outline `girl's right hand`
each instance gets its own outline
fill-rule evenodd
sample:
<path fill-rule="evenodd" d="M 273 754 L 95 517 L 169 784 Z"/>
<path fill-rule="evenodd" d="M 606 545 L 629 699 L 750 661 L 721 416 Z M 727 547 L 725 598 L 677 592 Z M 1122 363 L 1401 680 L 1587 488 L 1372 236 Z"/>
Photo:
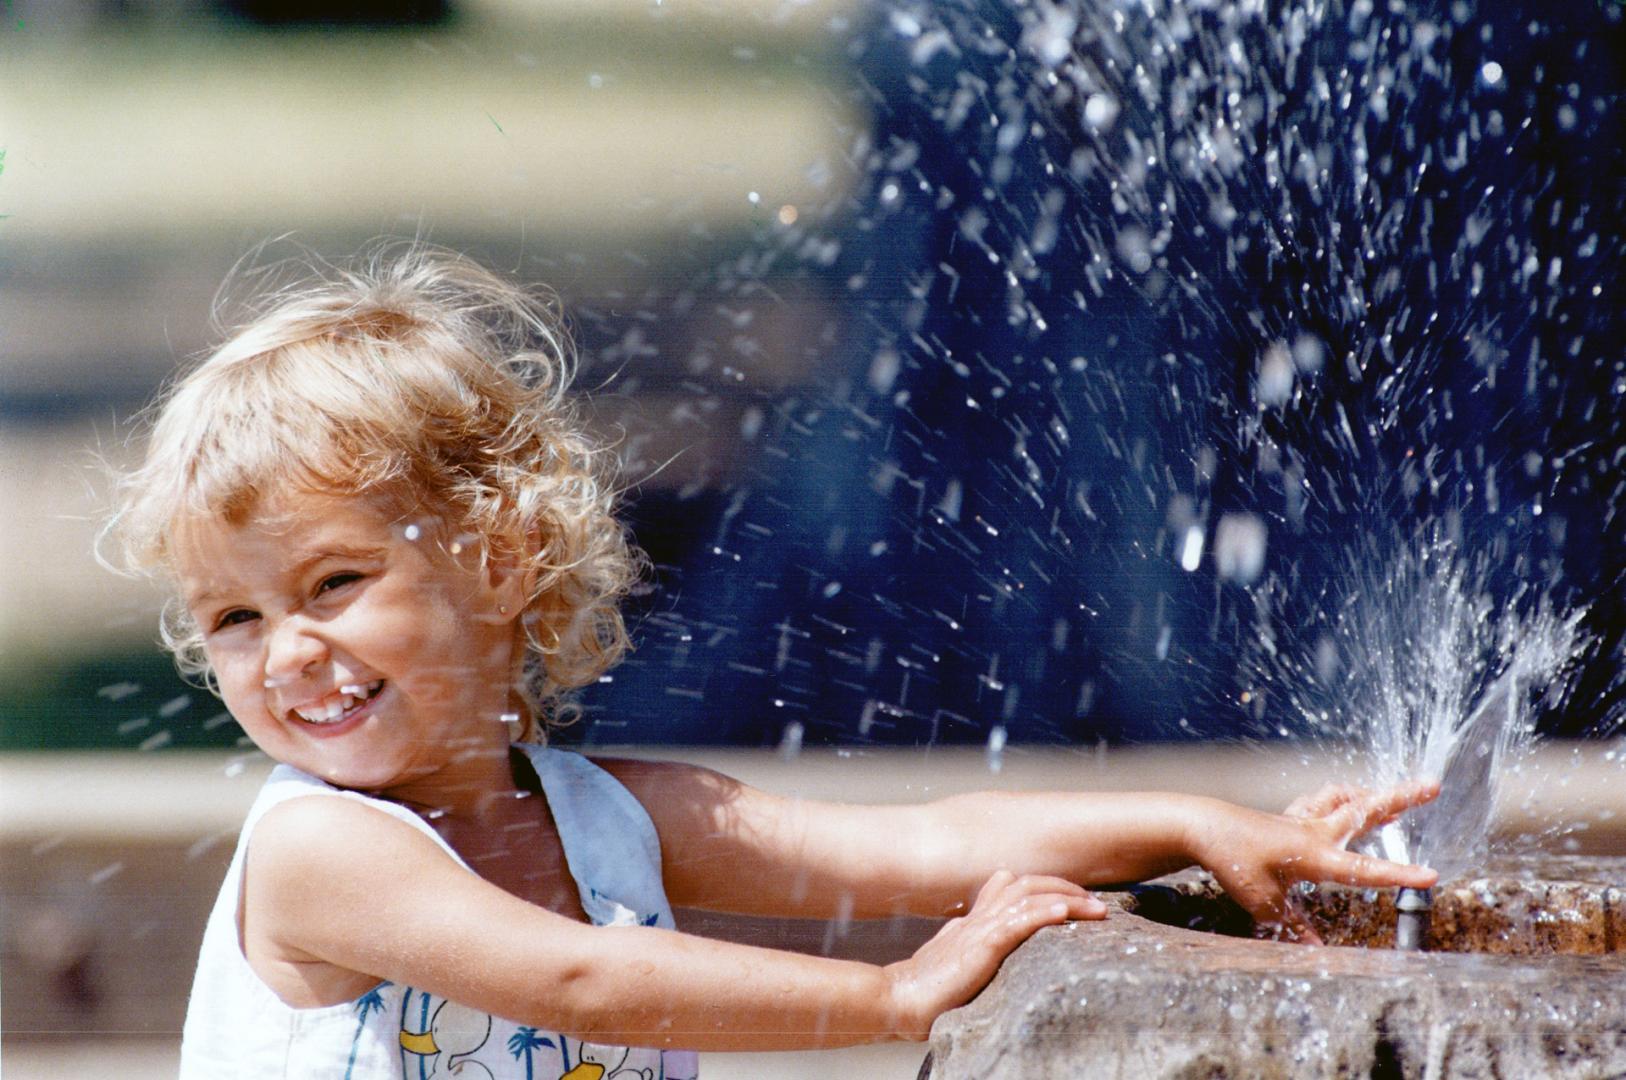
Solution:
<path fill-rule="evenodd" d="M 1392 862 L 1346 850 L 1350 840 L 1434 799 L 1440 791 L 1438 781 L 1412 781 L 1380 792 L 1333 784 L 1314 795 L 1296 800 L 1281 817 L 1213 800 L 1200 800 L 1190 828 L 1188 851 L 1254 919 L 1257 933 L 1309 944 L 1321 944 L 1319 937 L 1289 893 L 1295 881 L 1335 881 L 1354 886 L 1429 888 L 1438 880 L 1432 869 Z"/>
<path fill-rule="evenodd" d="M 969 1000 L 991 980 L 1008 954 L 1040 928 L 1070 920 L 1099 920 L 1106 917 L 1106 906 L 1082 887 L 1060 878 L 1031 875 L 1019 877 L 1001 869 L 982 886 L 968 914 L 950 921 L 911 957 L 884 968 L 897 1037 L 915 1041 L 925 1041 L 936 1016 Z"/>

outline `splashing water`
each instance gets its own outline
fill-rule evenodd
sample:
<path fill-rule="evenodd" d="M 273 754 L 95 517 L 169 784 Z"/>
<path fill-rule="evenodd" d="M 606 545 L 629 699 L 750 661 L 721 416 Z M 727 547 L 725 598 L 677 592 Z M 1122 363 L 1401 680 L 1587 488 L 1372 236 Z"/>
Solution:
<path fill-rule="evenodd" d="M 823 384 L 762 401 L 750 428 L 764 466 L 727 496 L 706 557 L 683 561 L 671 643 L 656 639 L 631 661 L 613 711 L 718 733 L 718 702 L 766 716 L 793 705 L 809 741 L 1078 741 L 1304 734 L 1309 672 L 1361 672 L 1364 706 L 1327 699 L 1321 737 L 1361 743 L 1407 771 L 1467 740 L 1464 727 L 1503 672 L 1527 666 L 1501 739 L 1556 712 L 1539 690 L 1541 622 L 1602 642 L 1573 696 L 1575 724 L 1619 714 L 1623 682 L 1616 674 L 1625 491 L 1618 311 L 1604 296 L 1626 273 L 1613 233 L 1623 211 L 1610 138 L 1620 115 L 1607 60 L 1622 22 L 1614 8 L 1519 13 L 1494 5 L 1327 0 L 992 4 L 895 4 L 846 44 L 861 71 L 852 99 L 875 117 L 849 156 L 864 172 L 850 201 L 802 214 L 760 255 L 719 272 L 718 290 L 746 296 L 772 268 L 794 268 L 838 310 L 819 345 Z M 708 675 L 685 720 L 662 689 L 632 701 L 637 682 L 687 686 L 697 666 Z M 1335 629 L 1314 611 L 1327 595 L 1356 603 Z M 1419 522 L 1451 541 L 1453 554 L 1405 555 L 1435 545 Z M 1258 676 L 1251 655 L 1301 668 Z M 1350 536 L 1396 537 L 1345 556 Z M 1493 765 L 1519 758 L 1498 740 Z M 795 636 L 759 630 L 791 621 Z"/>
<path fill-rule="evenodd" d="M 1441 780 L 1441 794 L 1434 803 L 1382 828 L 1369 845 L 1388 859 L 1432 865 L 1445 881 L 1472 869 L 1485 854 L 1501 780 L 1522 770 L 1534 746 L 1536 703 L 1561 709 L 1567 701 L 1577 661 L 1586 654 L 1590 639 L 1581 628 L 1585 608 L 1559 616 L 1546 598 L 1526 589 L 1497 602 L 1486 576 L 1491 563 L 1466 559 L 1452 540 L 1422 537 L 1385 562 L 1373 543 L 1364 545 L 1307 656 L 1261 650 L 1255 658 L 1253 698 L 1282 693 L 1302 733 L 1343 753 L 1352 774 L 1379 788 L 1422 776 Z"/>
<path fill-rule="evenodd" d="M 1433 866 L 1445 881 L 1466 872 L 1485 854 L 1501 779 L 1521 770 L 1534 744 L 1533 695 L 1562 700 L 1565 669 L 1583 651 L 1579 628 L 1582 611 L 1560 619 L 1545 609 L 1525 618 L 1506 617 L 1493 661 L 1482 666 L 1463 656 L 1445 676 L 1454 683 L 1446 693 L 1410 712 L 1377 714 L 1366 726 L 1370 770 L 1374 784 L 1392 782 L 1408 775 L 1438 777 L 1442 791 L 1435 803 L 1383 828 L 1377 839 L 1385 858 Z M 1500 673 L 1473 698 L 1463 691 L 1501 663 Z"/>

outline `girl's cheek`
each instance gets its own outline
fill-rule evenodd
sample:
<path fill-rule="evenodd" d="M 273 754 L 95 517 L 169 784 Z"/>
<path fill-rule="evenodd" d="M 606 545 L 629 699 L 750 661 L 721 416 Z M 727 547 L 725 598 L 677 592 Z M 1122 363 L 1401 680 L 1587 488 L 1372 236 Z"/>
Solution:
<path fill-rule="evenodd" d="M 224 703 L 234 716 L 241 713 L 245 700 L 245 682 L 236 674 L 216 666 L 215 670 Z"/>
<path fill-rule="evenodd" d="M 263 678 L 258 678 L 250 665 L 229 654 L 210 657 L 211 666 L 215 673 L 225 702 L 235 715 L 249 699 L 249 695 L 263 692 Z"/>

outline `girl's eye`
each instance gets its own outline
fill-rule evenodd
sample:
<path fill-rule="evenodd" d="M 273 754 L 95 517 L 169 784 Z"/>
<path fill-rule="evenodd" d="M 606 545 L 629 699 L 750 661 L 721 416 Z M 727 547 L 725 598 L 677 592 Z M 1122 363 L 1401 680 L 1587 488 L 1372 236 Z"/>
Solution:
<path fill-rule="evenodd" d="M 246 622 L 256 617 L 257 613 L 248 609 L 232 609 L 219 616 L 215 621 L 215 630 L 221 630 L 231 626 Z"/>
<path fill-rule="evenodd" d="M 354 572 L 339 572 L 322 579 L 317 588 L 318 594 L 327 592 L 345 586 L 361 579 L 362 575 Z"/>

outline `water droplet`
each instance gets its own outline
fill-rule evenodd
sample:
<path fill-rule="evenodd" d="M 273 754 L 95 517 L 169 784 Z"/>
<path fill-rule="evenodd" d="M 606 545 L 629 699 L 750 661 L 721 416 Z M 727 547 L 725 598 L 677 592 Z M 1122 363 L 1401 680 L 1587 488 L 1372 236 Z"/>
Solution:
<path fill-rule="evenodd" d="M 1194 572 L 1199 568 L 1203 551 L 1204 541 L 1204 531 L 1201 525 L 1193 525 L 1186 530 L 1180 554 L 1180 565 L 1186 572 Z"/>
<path fill-rule="evenodd" d="M 986 749 L 986 760 L 988 769 L 992 773 L 998 773 L 1002 770 L 1003 754 L 1007 740 L 1006 728 L 1002 725 L 995 725 L 990 729 Z"/>
<path fill-rule="evenodd" d="M 803 742 L 804 730 L 803 723 L 796 721 L 792 721 L 783 727 L 782 736 L 777 751 L 778 755 L 782 760 L 789 761 L 795 759 L 801 751 Z M 775 700 L 775 705 L 782 706 L 784 702 Z"/>
<path fill-rule="evenodd" d="M 1264 568 L 1267 532 L 1264 522 L 1255 515 L 1248 513 L 1228 513 L 1222 516 L 1217 526 L 1214 547 L 1215 564 L 1221 577 L 1243 584 L 1249 584 L 1258 578 Z"/>
<path fill-rule="evenodd" d="M 128 681 L 121 682 L 101 687 L 96 691 L 98 696 L 110 701 L 118 701 L 140 692 L 141 684 Z"/>
<path fill-rule="evenodd" d="M 1085 103 L 1084 114 L 1085 123 L 1098 132 L 1103 132 L 1111 128 L 1117 119 L 1120 109 L 1118 101 L 1106 93 L 1098 92 L 1089 96 Z"/>
<path fill-rule="evenodd" d="M 1325 359 L 1325 347 L 1319 338 L 1305 333 L 1296 338 L 1292 347 L 1292 356 L 1295 365 L 1300 373 L 1313 374 L 1321 370 Z"/>
<path fill-rule="evenodd" d="M 882 349 L 877 352 L 871 362 L 868 375 L 869 386 L 878 394 L 885 394 L 891 391 L 901 368 L 901 361 L 897 351 L 890 349 Z"/>
<path fill-rule="evenodd" d="M 88 879 L 89 883 L 94 886 L 99 886 L 125 870 L 125 864 L 121 861 L 115 861 L 99 869 L 91 874 Z"/>
<path fill-rule="evenodd" d="M 1267 348 L 1260 361 L 1255 384 L 1255 397 L 1260 404 L 1266 406 L 1277 406 L 1286 403 L 1292 395 L 1295 375 L 1293 354 L 1284 343 L 1277 342 Z"/>

